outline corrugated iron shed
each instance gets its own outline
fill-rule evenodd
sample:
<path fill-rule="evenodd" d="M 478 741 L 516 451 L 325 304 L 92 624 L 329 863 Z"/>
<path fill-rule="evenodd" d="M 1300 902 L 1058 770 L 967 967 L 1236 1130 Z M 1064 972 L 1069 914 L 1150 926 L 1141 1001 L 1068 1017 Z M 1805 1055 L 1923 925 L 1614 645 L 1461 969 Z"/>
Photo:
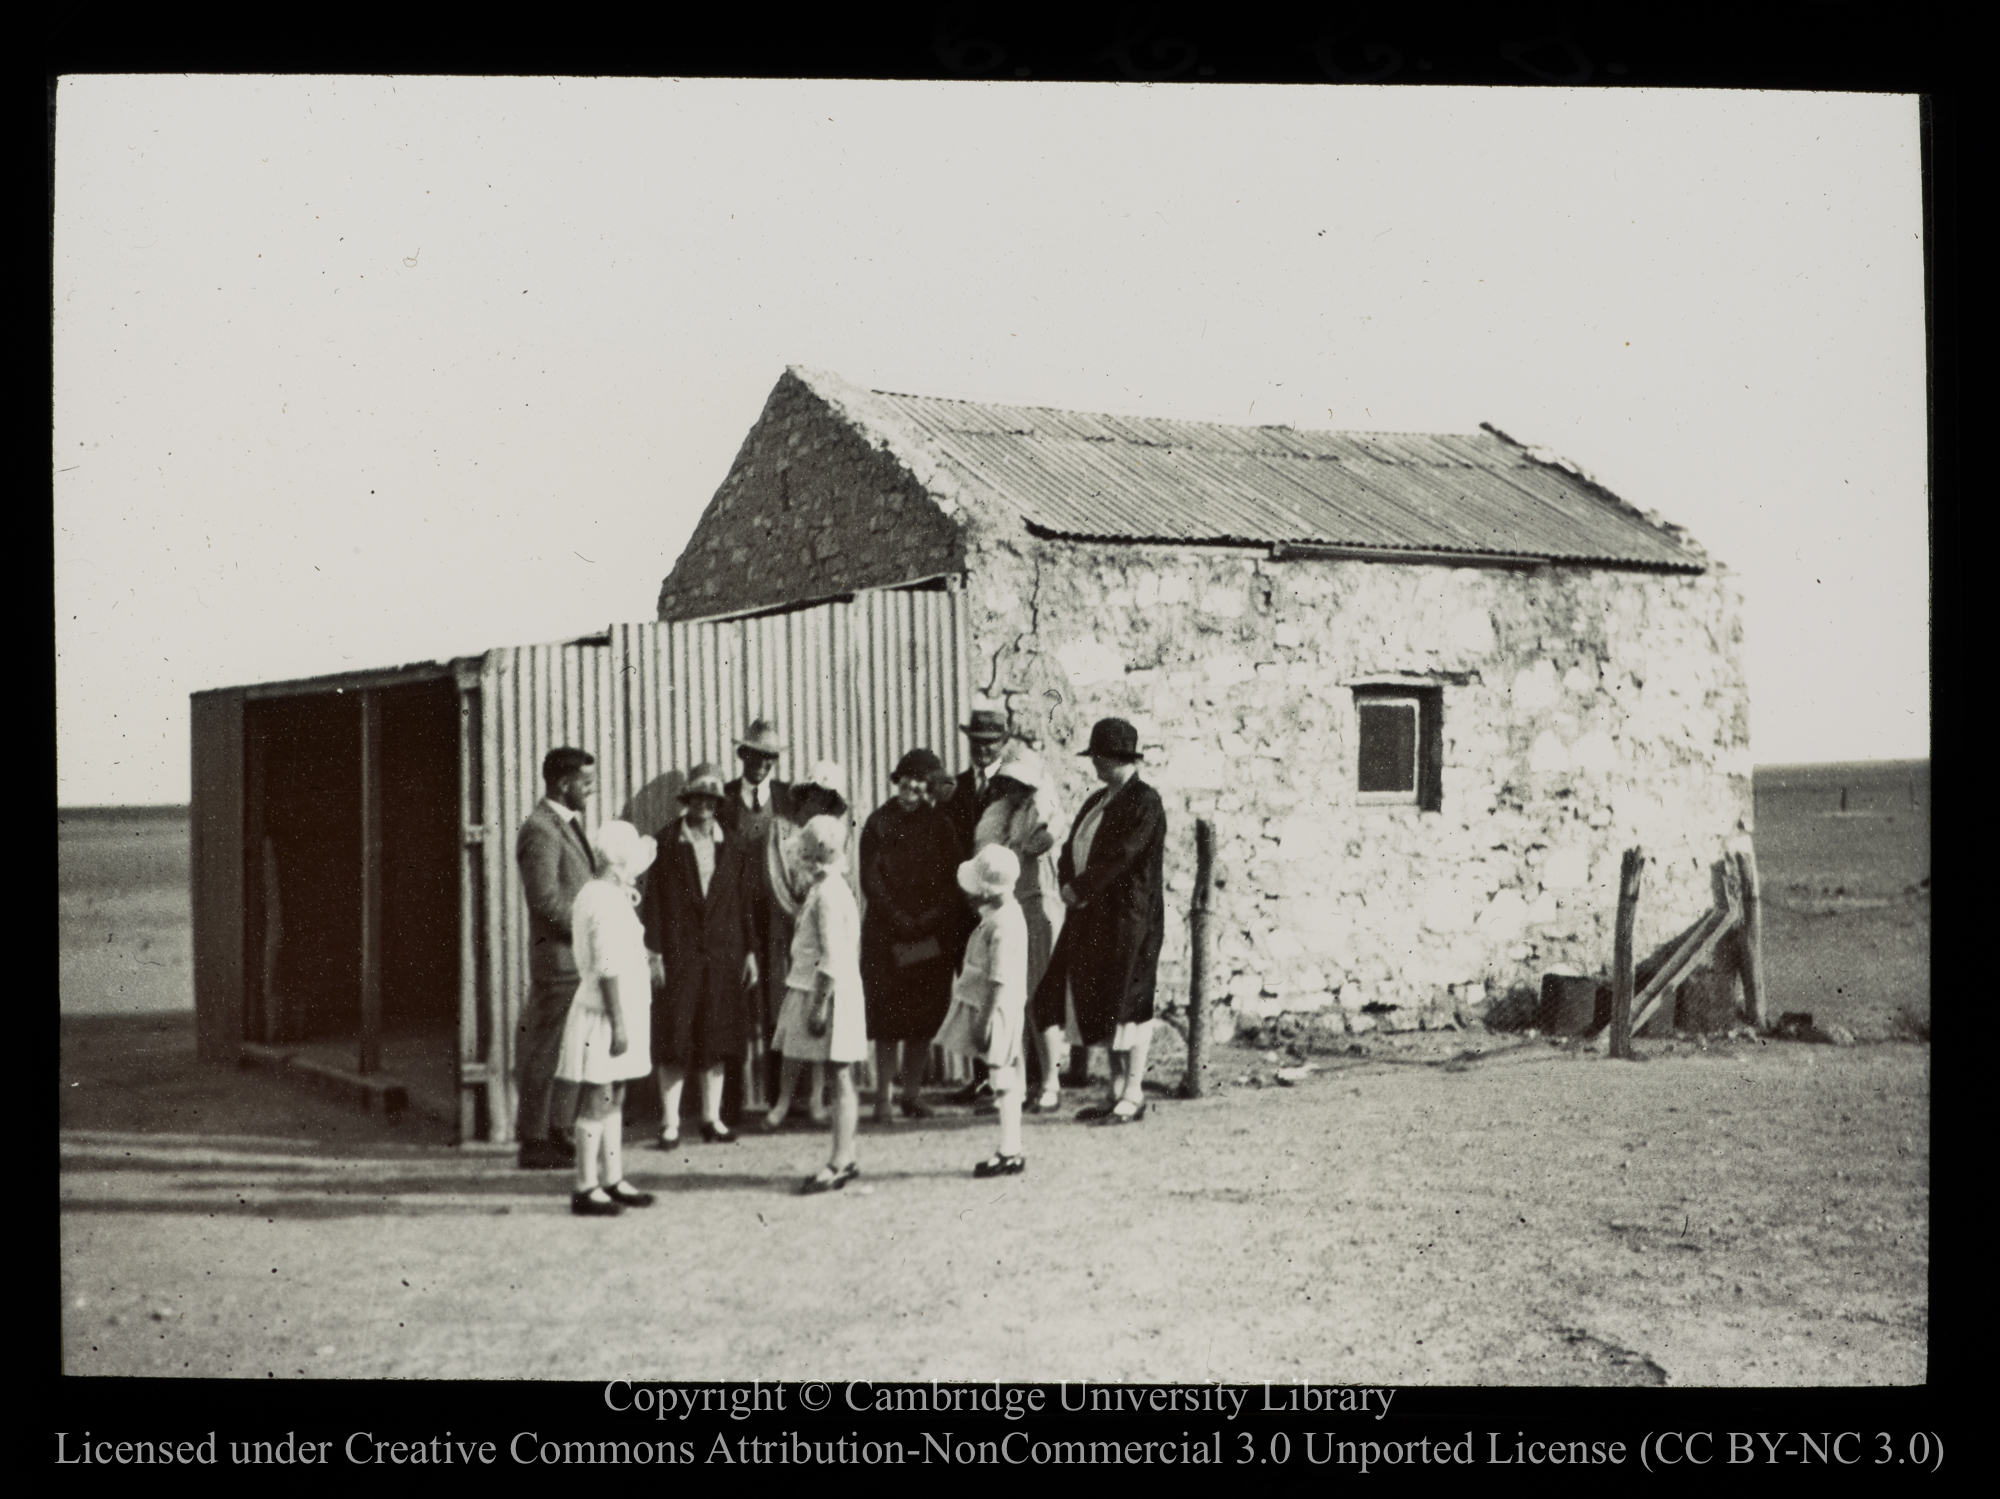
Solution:
<path fill-rule="evenodd" d="M 1340 432 L 1227 425 L 995 405 L 885 392 L 873 393 L 934 456 L 1020 512 L 1032 528 L 1050 536 L 1081 540 L 1334 546 L 1397 553 L 1479 554 L 1567 563 L 1697 572 L 1708 565 L 1702 553 L 1673 528 L 1656 523 L 1574 470 L 1491 429 L 1468 435 Z"/>

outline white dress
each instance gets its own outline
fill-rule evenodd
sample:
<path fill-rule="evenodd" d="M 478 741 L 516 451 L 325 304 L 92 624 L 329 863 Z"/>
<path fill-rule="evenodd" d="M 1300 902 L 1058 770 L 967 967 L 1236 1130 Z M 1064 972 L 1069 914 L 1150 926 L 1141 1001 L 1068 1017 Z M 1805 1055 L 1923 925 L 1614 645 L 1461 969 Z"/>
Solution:
<path fill-rule="evenodd" d="M 860 918 L 853 892 L 838 872 L 828 872 L 815 882 L 799 910 L 792 941 L 786 993 L 771 1044 L 789 1061 L 850 1062 L 865 1060 L 868 1050 L 865 1005 L 859 962 Z M 834 988 L 831 1023 L 827 1036 L 813 1037 L 807 1028 L 816 978 L 821 972 L 832 977 Z"/>
<path fill-rule="evenodd" d="M 579 892 L 572 909 L 572 948 L 580 977 L 566 1020 L 556 1075 L 561 1080 L 589 1084 L 605 1084 L 647 1076 L 652 1069 L 650 1038 L 651 980 L 643 927 L 629 890 L 601 879 L 593 879 Z M 604 975 L 618 978 L 620 1008 L 628 1044 L 622 1056 L 611 1055 L 612 1029 L 599 981 Z"/>
<path fill-rule="evenodd" d="M 1020 904 L 1012 898 L 986 913 L 969 940 L 961 970 L 954 985 L 950 1008 L 935 1042 L 948 1053 L 985 1061 L 990 1068 L 1016 1067 L 1023 1062 L 1023 1025 L 1027 1000 L 1028 930 Z M 997 981 L 999 990 L 994 1002 L 990 1043 L 981 1044 L 990 986 Z"/>

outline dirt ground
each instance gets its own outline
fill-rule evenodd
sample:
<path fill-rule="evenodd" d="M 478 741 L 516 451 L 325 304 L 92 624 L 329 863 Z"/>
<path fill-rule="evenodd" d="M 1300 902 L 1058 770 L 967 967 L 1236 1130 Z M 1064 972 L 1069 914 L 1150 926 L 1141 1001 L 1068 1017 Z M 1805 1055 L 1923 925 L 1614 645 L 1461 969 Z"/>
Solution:
<path fill-rule="evenodd" d="M 1805 1010 L 1862 1038 L 1855 1047 L 1760 1039 L 1640 1042 L 1640 1063 L 1608 1062 L 1598 1048 L 1471 1031 L 1368 1036 L 1320 1055 L 1292 1087 L 1275 1076 L 1298 1057 L 1233 1045 L 1214 1057 L 1212 1097 L 1157 1097 L 1137 1127 L 1085 1128 L 1068 1113 L 1029 1120 L 1026 1176 L 979 1183 L 968 1169 L 994 1146 L 993 1123 L 959 1111 L 862 1133 L 862 1178 L 840 1195 L 800 1199 L 791 1188 L 824 1158 L 824 1137 L 803 1131 L 627 1157 L 630 1176 L 662 1200 L 611 1222 L 571 1218 L 563 1175 L 517 1171 L 510 1154 L 452 1148 L 442 1125 L 413 1112 L 394 1124 L 283 1077 L 197 1063 L 187 1011 L 72 993 L 122 943 L 142 980 L 151 933 L 109 919 L 123 887 L 102 872 L 131 850 L 94 830 L 63 888 L 60 1226 L 63 1369 L 72 1374 L 372 1378 L 858 1378 L 1534 1385 L 1818 1386 L 1919 1384 L 1927 1378 L 1930 1148 L 1928 783 L 1920 826 L 1904 816 L 1883 776 L 1875 804 L 1819 774 L 1758 796 L 1773 1009 Z M 1179 1060 L 1163 1045 L 1155 1076 L 1177 1081 Z"/>
<path fill-rule="evenodd" d="M 968 1167 L 991 1148 L 992 1123 L 964 1114 L 863 1132 L 863 1177 L 843 1194 L 807 1200 L 790 1189 L 825 1156 L 823 1136 L 798 1132 L 629 1158 L 632 1179 L 663 1194 L 656 1208 L 586 1225 L 569 1215 L 564 1177 L 516 1170 L 508 1156 L 462 1152 L 271 1077 L 201 1078 L 161 1090 L 162 1071 L 187 1072 L 184 1031 L 160 1021 L 140 1039 L 126 1020 L 66 1027 L 61 1219 L 64 1366 L 68 1373 L 365 1378 L 854 1377 L 1524 1384 L 1826 1385 L 1919 1383 L 1926 1378 L 1930 1052 L 1912 1043 L 1839 1048 L 1783 1041 L 1658 1045 L 1636 1066 L 1545 1043 L 1440 1035 L 1384 1040 L 1281 1088 L 1265 1054 L 1225 1050 L 1217 1070 L 1260 1079 L 1199 1101 L 1159 1099 L 1135 1128 L 1030 1120 L 1027 1175 L 1001 1184 L 974 1181 Z"/>

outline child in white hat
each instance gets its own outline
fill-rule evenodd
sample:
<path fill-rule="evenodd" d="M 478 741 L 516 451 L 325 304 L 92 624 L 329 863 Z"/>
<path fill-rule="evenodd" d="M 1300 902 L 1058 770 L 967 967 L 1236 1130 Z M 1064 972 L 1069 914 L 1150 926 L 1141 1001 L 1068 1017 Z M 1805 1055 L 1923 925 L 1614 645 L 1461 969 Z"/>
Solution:
<path fill-rule="evenodd" d="M 1021 1129 L 1024 1084 L 1023 1026 L 1027 995 L 1028 936 L 1023 913 L 1014 895 L 1021 868 L 1015 852 L 1001 844 L 992 844 L 958 867 L 957 880 L 980 913 L 980 923 L 969 939 L 950 1008 L 935 1041 L 949 1053 L 985 1062 L 999 1116 L 1001 1135 L 998 1152 L 975 1167 L 974 1175 L 980 1178 L 1020 1174 L 1025 1168 Z"/>
<path fill-rule="evenodd" d="M 853 893 L 843 877 L 848 827 L 837 817 L 819 814 L 802 828 L 797 855 L 814 880 L 799 910 L 791 946 L 786 994 L 773 1041 L 785 1058 L 780 1103 L 787 1109 L 800 1066 L 809 1061 L 826 1065 L 834 1087 L 832 1147 L 828 1165 L 804 1182 L 801 1190 L 809 1194 L 841 1189 L 859 1173 L 854 1154 L 859 1107 L 853 1068 L 867 1056 L 865 1004 L 859 965 L 860 917 Z"/>
<path fill-rule="evenodd" d="M 581 1216 L 615 1216 L 626 1208 L 649 1206 L 655 1198 L 625 1181 L 622 1160 L 622 1105 L 626 1082 L 650 1073 L 650 968 L 642 923 L 637 913 L 638 881 L 656 857 L 656 842 L 625 821 L 612 821 L 601 826 L 594 841 L 600 869 L 578 894 L 572 908 L 573 947 L 580 978 L 566 1021 L 555 1077 L 577 1085 L 576 1156 L 572 1211 Z"/>

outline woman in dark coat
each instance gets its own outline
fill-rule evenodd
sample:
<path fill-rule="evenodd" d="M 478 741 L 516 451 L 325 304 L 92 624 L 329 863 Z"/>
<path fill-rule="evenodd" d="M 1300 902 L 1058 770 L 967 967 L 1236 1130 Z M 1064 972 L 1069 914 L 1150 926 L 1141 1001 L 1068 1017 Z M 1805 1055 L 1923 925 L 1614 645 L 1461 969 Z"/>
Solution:
<path fill-rule="evenodd" d="M 659 1149 L 678 1146 L 682 1090 L 689 1071 L 701 1073 L 702 1138 L 712 1143 L 732 1143 L 737 1137 L 720 1118 L 726 1067 L 743 1059 L 752 1035 L 758 974 L 750 906 L 754 875 L 745 841 L 727 836 L 715 816 L 725 797 L 719 773 L 711 764 L 697 765 L 679 796 L 686 809 L 682 818 L 660 830 L 658 856 L 648 877 L 641 907 L 648 949 L 659 955 L 663 984 L 655 988 L 652 1015 L 652 1048 L 662 1097 L 663 1115 Z"/>
<path fill-rule="evenodd" d="M 962 855 L 960 833 L 948 814 L 926 801 L 927 780 L 943 768 L 930 750 L 914 749 L 901 758 L 891 779 L 895 794 L 868 818 L 860 839 L 859 875 L 866 906 L 862 925 L 860 958 L 870 1040 L 876 1043 L 877 1123 L 891 1120 L 894 1080 L 902 1084 L 902 1110 L 910 1118 L 929 1115 L 917 1095 L 931 1043 L 949 1008 L 954 966 L 954 938 L 967 904 L 955 877 Z"/>
<path fill-rule="evenodd" d="M 1083 1045 L 1110 1047 L 1112 1090 L 1109 1104 L 1080 1111 L 1078 1118 L 1119 1125 L 1144 1117 L 1143 1081 L 1153 1019 L 1157 964 L 1165 926 L 1163 864 L 1167 816 L 1157 791 L 1136 777 L 1140 758 L 1136 728 L 1122 719 L 1099 720 L 1086 751 L 1104 788 L 1084 803 L 1059 857 L 1058 878 L 1067 915 L 1033 1002 L 1037 1027 L 1059 1033 L 1047 1041 L 1051 1056 L 1068 1019 Z"/>

